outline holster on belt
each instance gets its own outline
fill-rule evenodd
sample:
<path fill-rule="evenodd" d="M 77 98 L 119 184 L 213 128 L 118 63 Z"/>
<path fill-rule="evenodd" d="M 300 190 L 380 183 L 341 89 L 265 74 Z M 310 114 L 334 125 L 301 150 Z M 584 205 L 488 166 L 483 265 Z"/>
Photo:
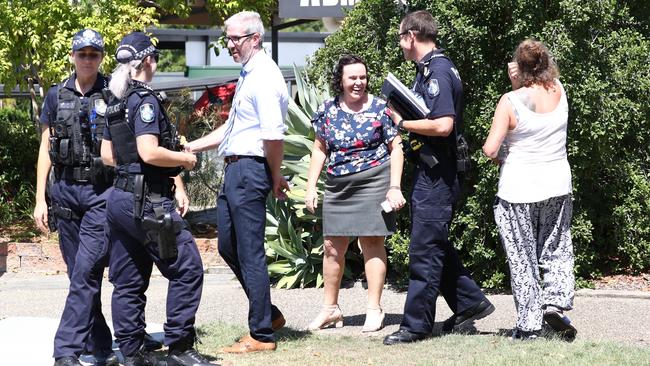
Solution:
<path fill-rule="evenodd" d="M 146 194 L 145 189 L 144 175 L 140 174 L 135 174 L 133 180 L 133 185 L 134 205 L 133 210 L 134 218 L 139 220 L 143 219 L 145 203 L 145 198 Z"/>
<path fill-rule="evenodd" d="M 410 160 L 414 162 L 421 162 L 430 168 L 432 168 L 439 163 L 430 144 L 425 138 L 415 134 L 410 134 L 409 139 L 407 144 L 403 144 L 403 148 L 405 156 Z"/>
<path fill-rule="evenodd" d="M 426 143 L 424 143 L 418 152 L 419 152 L 419 160 L 430 168 L 432 168 L 436 165 L 438 164 L 438 160 L 435 155 L 435 153 L 432 148 L 430 144 Z"/>
<path fill-rule="evenodd" d="M 53 233 L 57 231 L 57 217 L 54 213 L 53 204 L 51 197 L 55 175 L 54 168 L 52 168 L 49 173 L 46 185 L 45 197 L 46 201 L 48 218 L 48 225 L 49 231 Z"/>
<path fill-rule="evenodd" d="M 152 194 L 152 201 L 155 217 L 144 217 L 142 221 L 142 226 L 147 232 L 147 239 L 158 242 L 159 259 L 171 259 L 176 257 L 178 253 L 176 242 L 176 235 L 183 228 L 183 223 L 178 221 L 174 221 L 170 213 L 166 211 L 162 205 L 162 198 L 158 195 Z M 156 235 L 155 239 L 153 236 L 154 232 Z"/>

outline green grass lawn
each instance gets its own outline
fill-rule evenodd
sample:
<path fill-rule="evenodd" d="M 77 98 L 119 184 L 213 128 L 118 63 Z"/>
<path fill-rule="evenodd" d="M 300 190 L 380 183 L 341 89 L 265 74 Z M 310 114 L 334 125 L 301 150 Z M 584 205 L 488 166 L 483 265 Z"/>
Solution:
<path fill-rule="evenodd" d="M 202 344 L 197 345 L 199 351 L 222 365 L 267 365 L 271 366 L 290 365 L 396 365 L 400 366 L 413 365 L 520 365 L 524 366 L 543 365 L 650 365 L 650 348 L 636 347 L 607 342 L 598 342 L 579 340 L 569 343 L 556 339 L 543 339 L 526 342 L 514 342 L 502 335 L 451 335 L 433 338 L 425 341 L 408 345 L 383 346 L 381 337 L 326 336 L 287 329 L 278 332 L 278 349 L 274 352 L 263 352 L 244 355 L 232 355 L 219 352 L 222 347 L 229 345 L 237 338 L 247 333 L 246 329 L 221 323 L 215 323 L 200 327 L 199 332 Z"/>

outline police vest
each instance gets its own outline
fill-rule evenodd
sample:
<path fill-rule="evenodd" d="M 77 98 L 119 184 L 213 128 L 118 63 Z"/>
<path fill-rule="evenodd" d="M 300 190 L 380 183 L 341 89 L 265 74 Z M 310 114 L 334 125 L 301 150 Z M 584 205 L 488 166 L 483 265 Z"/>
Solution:
<path fill-rule="evenodd" d="M 94 158 L 99 158 L 104 125 L 99 117 L 103 114 L 106 106 L 99 91 L 84 99 L 84 103 L 73 91 L 65 87 L 66 81 L 58 85 L 57 96 L 57 112 L 56 119 L 50 123 L 50 148 L 49 153 L 52 163 L 56 165 L 79 167 L 90 167 L 93 163 Z"/>
<path fill-rule="evenodd" d="M 152 166 L 143 162 L 138 153 L 136 139 L 134 131 L 135 127 L 129 116 L 129 111 L 127 107 L 127 101 L 133 94 L 137 94 L 139 98 L 144 98 L 149 95 L 153 95 L 156 99 L 167 123 L 161 126 L 159 138 L 159 146 L 174 151 L 181 151 L 180 141 L 176 129 L 169 119 L 158 96 L 150 89 L 138 84 L 134 86 L 130 86 L 122 99 L 117 98 L 111 94 L 109 98 L 105 116 L 111 137 L 116 161 L 118 165 L 128 165 L 132 163 L 139 163 L 142 167 L 142 171 L 146 176 L 150 174 L 169 177 L 176 176 L 182 171 L 181 167 L 172 168 Z"/>

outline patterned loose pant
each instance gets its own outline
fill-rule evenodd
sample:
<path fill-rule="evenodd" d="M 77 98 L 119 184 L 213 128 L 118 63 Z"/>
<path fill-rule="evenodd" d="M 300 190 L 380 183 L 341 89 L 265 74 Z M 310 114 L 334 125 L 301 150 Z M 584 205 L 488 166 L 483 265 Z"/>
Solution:
<path fill-rule="evenodd" d="M 511 275 L 511 284 L 517 311 L 517 328 L 526 331 L 532 331 L 541 329 L 543 318 L 543 309 L 547 306 L 553 306 L 566 310 L 571 309 L 574 295 L 574 258 L 570 232 L 570 225 L 572 214 L 572 199 L 570 194 L 533 203 L 513 203 L 497 198 L 494 208 L 494 215 L 507 257 Z"/>

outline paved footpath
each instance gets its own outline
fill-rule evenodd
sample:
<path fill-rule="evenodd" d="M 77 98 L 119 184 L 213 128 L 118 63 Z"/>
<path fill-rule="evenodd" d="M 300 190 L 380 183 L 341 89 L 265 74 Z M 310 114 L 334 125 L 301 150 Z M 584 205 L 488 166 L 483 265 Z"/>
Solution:
<path fill-rule="evenodd" d="M 0 277 L 0 365 L 52 365 L 52 342 L 67 293 L 68 280 L 65 275 L 53 275 L 6 273 Z M 610 341 L 650 348 L 650 292 L 612 292 L 581 290 L 575 298 L 575 310 L 568 314 L 579 331 L 578 338 L 583 340 Z M 197 325 L 218 321 L 246 326 L 247 301 L 243 291 L 231 274 L 206 274 L 202 301 L 197 317 Z M 284 313 L 287 319 L 287 326 L 294 329 L 305 329 L 310 320 L 319 312 L 323 289 L 283 290 L 272 289 L 272 300 Z M 344 328 L 323 330 L 320 334 L 343 335 L 356 335 L 360 333 L 365 316 L 366 293 L 359 282 L 350 287 L 340 291 L 340 306 L 345 315 Z M 496 333 L 512 328 L 516 319 L 512 295 L 490 295 L 490 299 L 497 308 L 492 315 L 475 323 L 479 333 Z M 167 282 L 163 277 L 155 276 L 147 293 L 148 301 L 146 312 L 148 331 L 162 340 Z M 387 314 L 386 327 L 374 335 L 381 337 L 396 330 L 400 324 L 406 293 L 386 290 L 382 299 L 383 308 Z M 104 315 L 110 320 L 110 296 L 113 286 L 105 279 L 102 297 Z M 439 301 L 436 319 L 440 322 L 451 314 L 444 301 Z"/>

